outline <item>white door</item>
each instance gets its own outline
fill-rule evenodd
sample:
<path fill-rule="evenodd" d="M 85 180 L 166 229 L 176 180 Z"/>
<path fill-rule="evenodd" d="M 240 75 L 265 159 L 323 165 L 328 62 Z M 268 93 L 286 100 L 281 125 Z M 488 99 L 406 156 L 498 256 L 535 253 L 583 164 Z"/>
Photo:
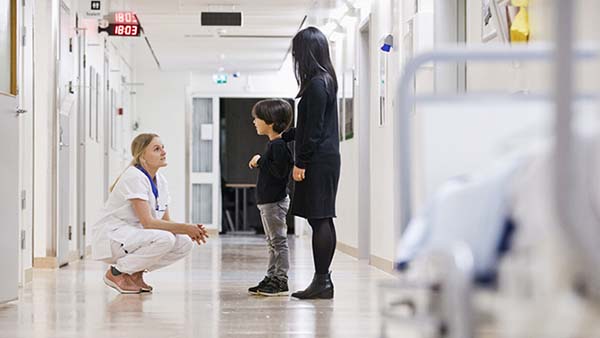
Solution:
<path fill-rule="evenodd" d="M 71 190 L 73 173 L 71 166 L 72 149 L 71 144 L 71 124 L 77 110 L 77 102 L 75 92 L 75 85 L 74 68 L 77 60 L 74 56 L 75 32 L 73 21 L 69 9 L 62 5 L 60 12 L 59 69 L 58 85 L 59 99 L 58 106 L 59 112 L 58 116 L 59 122 L 58 181 L 58 206 L 57 257 L 59 266 L 67 265 L 69 257 L 69 242 L 72 236 L 71 199 Z"/>
<path fill-rule="evenodd" d="M 109 61 L 107 52 L 105 48 L 104 65 L 103 71 L 104 77 L 103 76 L 104 81 L 102 87 L 102 96 L 104 100 L 102 105 L 103 109 L 101 110 L 103 114 L 103 158 L 104 156 L 103 165 L 103 192 L 104 196 L 103 203 L 108 199 L 109 192 L 108 189 L 110 185 L 109 181 L 110 171 L 110 118 L 109 95 L 110 90 L 109 85 Z"/>
<path fill-rule="evenodd" d="M 2 192 L 0 199 L 0 215 L 2 215 L 2 223 L 0 227 L 0 271 L 2 271 L 2 278 L 0 278 L 0 303 L 16 299 L 17 297 L 19 273 L 18 268 L 19 251 L 18 247 L 19 239 L 18 231 L 19 227 L 19 155 L 18 151 L 19 129 L 19 121 L 16 111 L 18 103 L 16 97 L 0 93 L 0 142 L 3 146 L 3 158 L 0 162 L 0 185 Z"/>
<path fill-rule="evenodd" d="M 88 83 L 85 65 L 86 45 L 86 30 L 77 30 L 78 45 L 78 88 L 81 88 L 77 92 L 78 100 L 77 139 L 77 208 L 77 245 L 79 257 L 83 258 L 85 254 L 86 219 L 85 208 L 86 199 L 85 186 L 86 159 L 85 154 L 87 119 L 87 112 L 85 108 L 87 105 L 85 88 Z"/>
<path fill-rule="evenodd" d="M 17 112 L 18 101 L 16 96 L 10 94 L 16 94 L 15 82 L 16 66 L 15 60 L 16 50 L 11 42 L 16 36 L 16 25 L 12 25 L 11 14 L 11 6 L 16 6 L 16 1 L 0 0 L 0 143 L 3 147 L 2 158 L 0 162 L 0 188 L 2 192 L 0 196 L 0 214 L 2 218 L 0 225 L 0 271 L 2 271 L 2 278 L 0 278 L 0 303 L 17 299 L 18 295 L 19 266 L 18 236 L 19 226 L 19 120 Z"/>
<path fill-rule="evenodd" d="M 213 98 L 192 97 L 190 125 L 191 131 L 187 134 L 191 136 L 188 144 L 190 163 L 190 200 L 191 204 L 190 213 L 191 222 L 203 224 L 210 229 L 221 230 L 220 191 L 219 139 L 219 115 L 218 100 Z"/>
<path fill-rule="evenodd" d="M 359 115 L 358 127 L 359 159 L 359 218 L 358 241 L 358 259 L 370 259 L 371 203 L 371 187 L 370 183 L 371 179 L 370 164 L 370 136 L 371 102 L 370 104 L 371 91 L 370 50 L 370 21 L 366 21 L 361 27 L 359 37 L 358 63 Z"/>
<path fill-rule="evenodd" d="M 21 46 L 18 60 L 20 61 L 19 70 L 19 105 L 25 112 L 19 116 L 19 127 L 20 181 L 20 197 L 21 201 L 20 224 L 20 272 L 20 283 L 24 283 L 25 271 L 33 266 L 32 240 L 33 226 L 33 143 L 34 136 L 33 115 L 33 102 L 34 98 L 33 75 L 34 68 L 33 55 L 33 2 L 25 1 L 22 5 L 20 16 L 22 20 L 21 33 Z"/>

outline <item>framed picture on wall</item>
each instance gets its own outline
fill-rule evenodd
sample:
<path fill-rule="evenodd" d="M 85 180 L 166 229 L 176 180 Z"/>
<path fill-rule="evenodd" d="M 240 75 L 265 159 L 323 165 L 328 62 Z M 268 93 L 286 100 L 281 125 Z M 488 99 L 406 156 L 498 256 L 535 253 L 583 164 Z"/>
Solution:
<path fill-rule="evenodd" d="M 509 42 L 509 16 L 510 18 L 508 2 L 501 0 L 482 0 L 482 21 L 481 25 L 482 29 L 481 34 L 481 38 L 483 43 L 494 41 L 504 43 Z"/>
<path fill-rule="evenodd" d="M 349 69 L 344 72 L 344 133 L 344 138 L 347 140 L 353 138 L 354 134 L 354 127 L 353 123 L 354 117 L 354 108 L 353 110 L 354 102 L 355 73 L 353 69 Z"/>
<path fill-rule="evenodd" d="M 338 96 L 337 104 L 338 112 L 338 126 L 339 140 L 342 141 L 344 140 L 344 98 Z"/>

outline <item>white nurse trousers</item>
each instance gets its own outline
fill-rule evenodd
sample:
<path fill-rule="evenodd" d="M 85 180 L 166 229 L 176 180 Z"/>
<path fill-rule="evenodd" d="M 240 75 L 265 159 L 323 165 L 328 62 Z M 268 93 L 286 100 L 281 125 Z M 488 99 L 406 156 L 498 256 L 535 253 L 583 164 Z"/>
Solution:
<path fill-rule="evenodd" d="M 126 238 L 125 243 L 121 243 L 111 239 L 112 261 L 111 263 L 115 264 L 116 269 L 124 273 L 131 274 L 141 271 L 152 271 L 169 265 L 185 257 L 192 249 L 193 243 L 190 237 L 186 235 L 175 235 L 169 231 L 150 229 L 139 229 Z"/>

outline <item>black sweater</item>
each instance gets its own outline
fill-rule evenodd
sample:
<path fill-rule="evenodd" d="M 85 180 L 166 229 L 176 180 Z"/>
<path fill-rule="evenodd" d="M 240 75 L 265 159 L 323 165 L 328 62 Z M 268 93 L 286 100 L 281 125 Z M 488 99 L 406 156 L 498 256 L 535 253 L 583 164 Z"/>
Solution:
<path fill-rule="evenodd" d="M 285 198 L 287 194 L 287 186 L 290 174 L 293 164 L 293 159 L 291 153 L 284 140 L 280 138 L 269 142 L 266 147 L 265 151 L 261 156 L 258 162 L 259 172 L 256 192 L 257 204 L 275 203 Z"/>
<path fill-rule="evenodd" d="M 303 95 L 298 108 L 298 119 L 296 128 L 291 128 L 281 136 L 286 142 L 295 141 L 295 150 L 296 154 L 295 165 L 299 168 L 305 169 L 309 166 L 311 162 L 320 161 L 326 161 L 333 157 L 339 157 L 339 141 L 338 124 L 337 103 L 332 88 L 327 87 L 325 81 L 322 77 L 318 76 L 311 80 Z"/>

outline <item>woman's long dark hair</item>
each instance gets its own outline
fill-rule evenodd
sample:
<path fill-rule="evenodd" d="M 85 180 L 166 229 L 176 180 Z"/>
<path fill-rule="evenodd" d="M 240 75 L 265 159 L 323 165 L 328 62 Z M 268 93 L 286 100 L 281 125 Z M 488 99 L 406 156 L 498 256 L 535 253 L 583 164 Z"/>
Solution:
<path fill-rule="evenodd" d="M 313 77 L 317 76 L 323 76 L 327 88 L 331 93 L 336 94 L 338 89 L 337 77 L 331 61 L 329 50 L 328 41 L 325 35 L 318 29 L 314 27 L 308 27 L 298 32 L 293 39 L 292 44 L 292 53 L 294 61 L 294 68 L 296 79 L 300 87 L 297 97 L 301 97 Z"/>

